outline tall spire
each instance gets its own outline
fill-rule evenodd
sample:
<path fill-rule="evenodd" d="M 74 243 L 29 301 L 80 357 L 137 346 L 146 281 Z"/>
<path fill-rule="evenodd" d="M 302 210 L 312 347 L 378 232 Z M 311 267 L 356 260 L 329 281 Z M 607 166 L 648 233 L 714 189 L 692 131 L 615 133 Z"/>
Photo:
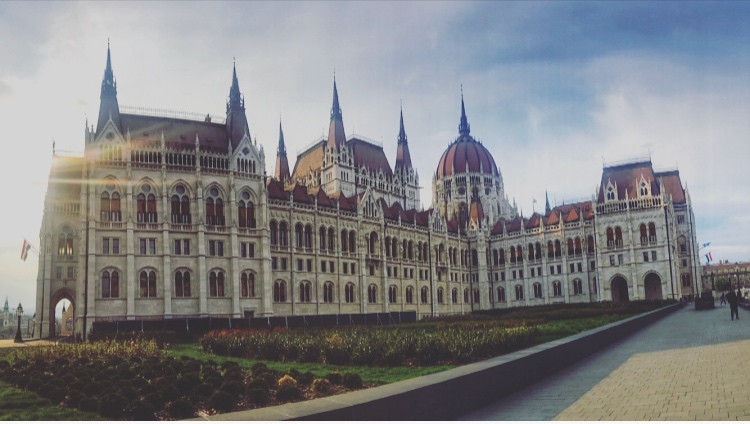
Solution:
<path fill-rule="evenodd" d="M 551 211 L 548 195 L 547 191 L 545 191 L 546 204 L 545 207 L 545 215 L 549 214 Z"/>
<path fill-rule="evenodd" d="M 329 132 L 327 144 L 327 148 L 334 148 L 339 149 L 344 144 L 346 139 L 345 136 L 343 123 L 342 112 L 340 106 L 335 77 L 334 73 L 333 100 L 329 128 Z"/>
<path fill-rule="evenodd" d="M 277 155 L 275 171 L 274 176 L 276 180 L 281 182 L 285 184 L 290 181 L 290 173 L 286 151 L 283 132 L 282 127 L 280 121 L 279 128 L 279 142 L 277 151 Z"/>
<path fill-rule="evenodd" d="M 236 65 L 233 61 L 233 68 L 232 83 L 230 88 L 229 97 L 227 101 L 226 114 L 227 112 L 226 128 L 229 145 L 236 147 L 245 135 L 250 136 L 248 123 L 245 112 L 244 98 L 241 94 L 236 71 Z"/>
<path fill-rule="evenodd" d="M 412 168 L 412 163 L 410 157 L 410 153 L 408 148 L 407 137 L 405 131 L 403 117 L 403 111 L 401 108 L 400 119 L 400 127 L 398 139 L 397 149 L 397 153 L 395 165 L 395 169 L 397 170 L 401 169 L 406 170 Z"/>
<path fill-rule="evenodd" d="M 120 124 L 119 107 L 117 99 L 117 89 L 112 67 L 109 40 L 108 41 L 107 56 L 105 69 L 103 79 L 101 84 L 100 105 L 99 114 L 97 124 L 97 134 L 101 131 L 109 120 L 111 118 L 121 133 L 122 129 Z"/>
<path fill-rule="evenodd" d="M 459 134 L 462 136 L 468 136 L 470 132 L 470 126 L 468 123 L 465 111 L 462 86 L 461 88 L 461 115 L 459 127 Z"/>

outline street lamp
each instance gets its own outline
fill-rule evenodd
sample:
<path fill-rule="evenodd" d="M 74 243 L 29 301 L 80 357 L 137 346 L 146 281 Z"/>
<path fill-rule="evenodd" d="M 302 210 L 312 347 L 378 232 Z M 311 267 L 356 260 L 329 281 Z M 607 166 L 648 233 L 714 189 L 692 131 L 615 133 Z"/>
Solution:
<path fill-rule="evenodd" d="M 19 303 L 19 305 L 17 309 L 18 323 L 17 332 L 14 341 L 16 343 L 23 343 L 23 341 L 20 328 L 21 320 L 21 319 L 23 315 L 23 309 L 21 303 Z"/>

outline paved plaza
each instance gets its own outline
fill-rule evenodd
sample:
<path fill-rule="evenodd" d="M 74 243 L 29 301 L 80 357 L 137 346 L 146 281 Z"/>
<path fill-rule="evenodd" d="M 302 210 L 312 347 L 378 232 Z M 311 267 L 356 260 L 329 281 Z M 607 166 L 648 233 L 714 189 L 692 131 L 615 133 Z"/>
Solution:
<path fill-rule="evenodd" d="M 526 389 L 462 418 L 462 420 L 742 420 L 750 421 L 750 312 L 740 309 L 740 320 L 731 321 L 729 307 L 725 305 L 712 310 L 696 311 L 690 305 L 628 337 Z"/>

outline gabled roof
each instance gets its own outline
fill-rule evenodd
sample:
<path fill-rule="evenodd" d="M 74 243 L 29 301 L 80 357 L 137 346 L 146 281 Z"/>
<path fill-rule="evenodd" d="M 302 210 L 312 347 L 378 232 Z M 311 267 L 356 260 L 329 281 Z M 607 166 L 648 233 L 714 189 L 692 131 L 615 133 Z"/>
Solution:
<path fill-rule="evenodd" d="M 321 138 L 302 152 L 298 154 L 293 173 L 292 174 L 292 179 L 295 180 L 299 178 L 305 178 L 310 170 L 319 171 L 322 167 L 322 163 L 324 151 L 324 147 L 326 143 L 326 139 Z"/>
<path fill-rule="evenodd" d="M 423 227 L 427 227 L 429 224 L 429 217 L 432 212 L 432 208 L 429 209 L 421 212 L 417 212 L 416 217 L 416 225 L 422 226 Z"/>
<path fill-rule="evenodd" d="M 534 213 L 525 223 L 525 228 L 537 228 L 541 225 L 542 218 L 539 213 Z"/>
<path fill-rule="evenodd" d="M 491 231 L 491 235 L 494 235 L 503 234 L 503 228 L 505 224 L 504 220 L 500 219 L 495 224 Z"/>
<path fill-rule="evenodd" d="M 656 173 L 657 178 L 661 178 L 667 193 L 671 195 L 673 203 L 680 204 L 684 204 L 686 201 L 685 192 L 683 188 L 679 174 L 680 171 L 674 170 L 672 171 L 668 171 Z"/>
<path fill-rule="evenodd" d="M 377 170 L 381 170 L 386 178 L 392 177 L 393 173 L 382 147 L 357 138 L 351 138 L 348 142 L 350 147 L 352 148 L 354 159 L 354 164 L 357 169 L 364 165 L 366 168 L 377 171 Z"/>
<path fill-rule="evenodd" d="M 339 209 L 344 211 L 355 212 L 357 211 L 357 196 L 356 194 L 348 198 L 343 195 L 338 196 L 339 205 Z"/>
<path fill-rule="evenodd" d="M 571 208 L 567 215 L 565 216 L 564 221 L 566 223 L 578 221 L 580 219 L 580 215 L 578 213 L 575 208 Z"/>
<path fill-rule="evenodd" d="M 283 183 L 271 178 L 267 178 L 267 188 L 269 195 L 270 199 L 280 200 L 284 200 L 289 201 L 289 194 L 284 190 Z"/>
<path fill-rule="evenodd" d="M 508 232 L 520 231 L 521 229 L 521 218 L 519 217 L 515 217 L 510 223 L 506 223 Z"/>
<path fill-rule="evenodd" d="M 650 160 L 634 162 L 620 165 L 610 166 L 604 168 L 598 197 L 598 202 L 604 202 L 607 185 L 611 181 L 612 184 L 617 186 L 617 195 L 619 200 L 624 200 L 626 191 L 631 199 L 638 197 L 638 184 L 642 176 L 647 181 L 651 181 L 651 191 L 652 195 L 656 196 L 660 194 L 659 184 L 654 175 L 652 164 Z"/>
<path fill-rule="evenodd" d="M 312 198 L 308 195 L 306 187 L 302 185 L 295 183 L 291 191 L 293 198 L 294 203 L 309 204 L 313 204 L 314 202 Z"/>
<path fill-rule="evenodd" d="M 552 210 L 548 216 L 547 215 L 545 225 L 554 225 L 558 224 L 560 220 L 559 217 L 558 213 L 554 210 Z"/>
<path fill-rule="evenodd" d="M 125 132 L 130 131 L 131 143 L 137 147 L 160 147 L 163 132 L 167 148 L 182 150 L 193 150 L 195 146 L 195 138 L 198 134 L 201 151 L 227 154 L 228 150 L 228 141 L 224 124 L 165 117 L 158 117 L 129 114 L 121 114 L 120 118 Z"/>
<path fill-rule="evenodd" d="M 325 191 L 321 188 L 320 187 L 316 195 L 318 207 L 325 207 L 332 208 L 335 206 L 333 201 L 326 195 Z M 340 196 L 339 200 L 342 198 L 345 196 Z"/>

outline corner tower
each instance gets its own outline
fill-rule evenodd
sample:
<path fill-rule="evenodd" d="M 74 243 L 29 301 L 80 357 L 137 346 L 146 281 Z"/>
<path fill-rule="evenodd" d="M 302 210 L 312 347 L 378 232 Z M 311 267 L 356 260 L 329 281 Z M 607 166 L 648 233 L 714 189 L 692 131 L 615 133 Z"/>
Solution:
<path fill-rule="evenodd" d="M 403 207 L 406 209 L 418 209 L 420 205 L 418 175 L 411 162 L 407 136 L 405 131 L 403 115 L 403 108 L 400 113 L 400 126 L 397 145 L 397 151 L 394 172 L 397 181 L 402 185 L 403 191 Z"/>
<path fill-rule="evenodd" d="M 280 121 L 279 128 L 279 138 L 276 163 L 274 174 L 274 178 L 284 184 L 285 186 L 289 184 L 291 180 L 283 133 L 282 127 Z"/>
<path fill-rule="evenodd" d="M 249 127 L 245 112 L 244 97 L 241 93 L 239 87 L 236 70 L 236 65 L 233 65 L 233 71 L 232 82 L 226 108 L 226 130 L 229 144 L 232 148 L 236 148 L 245 136 L 250 137 Z"/>
<path fill-rule="evenodd" d="M 334 75 L 333 99 L 330 116 L 329 131 L 323 154 L 323 158 L 321 170 L 321 186 L 327 195 L 336 197 L 339 193 L 349 197 L 355 193 L 355 170 L 353 164 L 353 152 L 345 136 L 342 113 L 340 106 L 335 76 Z"/>
<path fill-rule="evenodd" d="M 96 136 L 100 135 L 108 122 L 111 119 L 121 134 L 122 132 L 122 127 L 120 119 L 120 115 L 119 106 L 117 98 L 117 90 L 116 81 L 114 77 L 111 60 L 110 46 L 108 41 L 106 65 L 103 78 L 101 85 L 100 104 L 96 130 Z"/>

